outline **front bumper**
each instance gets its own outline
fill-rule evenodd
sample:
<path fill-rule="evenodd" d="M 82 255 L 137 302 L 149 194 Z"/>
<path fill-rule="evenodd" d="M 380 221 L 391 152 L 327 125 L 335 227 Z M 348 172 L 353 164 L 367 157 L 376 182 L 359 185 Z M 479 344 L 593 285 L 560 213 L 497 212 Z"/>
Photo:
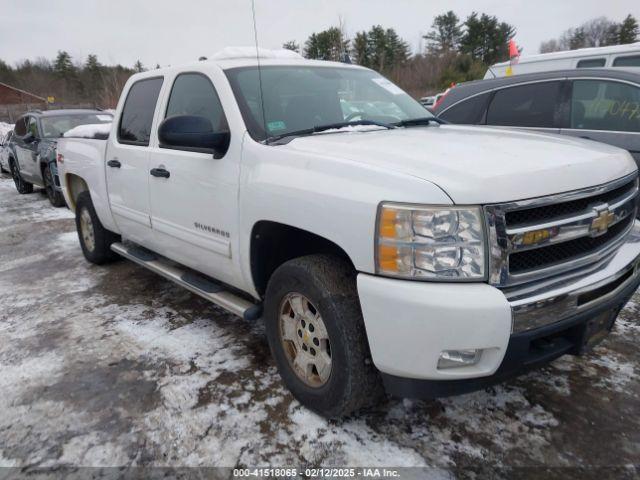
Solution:
<path fill-rule="evenodd" d="M 636 222 L 624 245 L 610 258 L 590 272 L 556 282 L 517 291 L 503 291 L 486 284 L 434 283 L 396 280 L 363 274 L 358 275 L 358 289 L 373 362 L 380 371 L 388 391 L 399 396 L 418 397 L 433 397 L 473 390 L 505 379 L 527 369 L 549 361 L 565 353 L 578 353 L 582 345 L 584 326 L 588 320 L 607 311 L 611 312 L 611 323 L 640 283 L 640 222 Z M 438 369 L 438 358 L 444 350 L 483 349 L 478 364 L 456 368 Z"/>

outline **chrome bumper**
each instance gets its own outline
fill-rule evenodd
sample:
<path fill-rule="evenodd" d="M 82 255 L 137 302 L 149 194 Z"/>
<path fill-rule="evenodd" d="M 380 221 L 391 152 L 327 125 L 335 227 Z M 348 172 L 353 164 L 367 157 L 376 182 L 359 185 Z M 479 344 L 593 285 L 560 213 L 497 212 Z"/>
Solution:
<path fill-rule="evenodd" d="M 557 322 L 595 307 L 613 297 L 631 284 L 638 281 L 640 274 L 640 222 L 636 221 L 633 227 L 616 253 L 591 267 L 588 273 L 582 272 L 558 280 L 554 280 L 531 287 L 505 292 L 512 309 L 512 333 L 520 333 Z"/>

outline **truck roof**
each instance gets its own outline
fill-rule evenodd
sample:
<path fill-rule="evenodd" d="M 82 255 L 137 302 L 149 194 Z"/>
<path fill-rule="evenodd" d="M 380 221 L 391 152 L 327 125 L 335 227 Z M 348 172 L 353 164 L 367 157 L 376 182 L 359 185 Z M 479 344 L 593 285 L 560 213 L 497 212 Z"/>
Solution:
<path fill-rule="evenodd" d="M 361 66 L 352 64 L 330 61 L 305 59 L 296 52 L 285 50 L 270 50 L 261 48 L 249 47 L 228 47 L 208 58 L 201 61 L 156 69 L 134 75 L 134 77 L 143 76 L 153 76 L 161 73 L 179 71 L 184 71 L 194 67 L 200 68 L 204 65 L 214 65 L 224 70 L 235 68 L 261 66 L 285 66 L 300 65 L 322 67 L 331 67 L 363 69 L 366 68 Z"/>

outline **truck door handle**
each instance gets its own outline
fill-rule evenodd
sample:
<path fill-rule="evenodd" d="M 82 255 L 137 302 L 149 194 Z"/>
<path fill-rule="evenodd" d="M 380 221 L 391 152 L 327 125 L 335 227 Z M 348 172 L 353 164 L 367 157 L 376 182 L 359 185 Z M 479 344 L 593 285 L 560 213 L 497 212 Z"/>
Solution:
<path fill-rule="evenodd" d="M 111 159 L 113 160 L 109 160 L 107 163 L 108 166 L 114 168 L 119 168 L 121 167 L 121 163 L 117 160 L 115 159 Z"/>
<path fill-rule="evenodd" d="M 154 168 L 150 170 L 150 174 L 153 176 L 157 177 L 168 178 L 170 177 L 170 172 L 163 168 Z"/>

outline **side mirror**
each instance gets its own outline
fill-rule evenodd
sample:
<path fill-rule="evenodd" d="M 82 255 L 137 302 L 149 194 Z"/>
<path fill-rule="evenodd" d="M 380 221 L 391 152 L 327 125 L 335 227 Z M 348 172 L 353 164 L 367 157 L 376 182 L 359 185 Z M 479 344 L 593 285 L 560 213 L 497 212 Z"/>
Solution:
<path fill-rule="evenodd" d="M 32 132 L 28 132 L 23 138 L 23 141 L 28 144 L 31 143 L 33 143 L 36 139 Z"/>
<path fill-rule="evenodd" d="M 177 115 L 166 119 L 159 125 L 158 134 L 161 148 L 170 148 L 197 152 L 212 153 L 216 159 L 221 158 L 226 152 L 229 146 L 230 140 L 230 132 L 226 131 L 219 132 L 215 132 L 209 119 L 201 116 L 191 115 Z"/>

